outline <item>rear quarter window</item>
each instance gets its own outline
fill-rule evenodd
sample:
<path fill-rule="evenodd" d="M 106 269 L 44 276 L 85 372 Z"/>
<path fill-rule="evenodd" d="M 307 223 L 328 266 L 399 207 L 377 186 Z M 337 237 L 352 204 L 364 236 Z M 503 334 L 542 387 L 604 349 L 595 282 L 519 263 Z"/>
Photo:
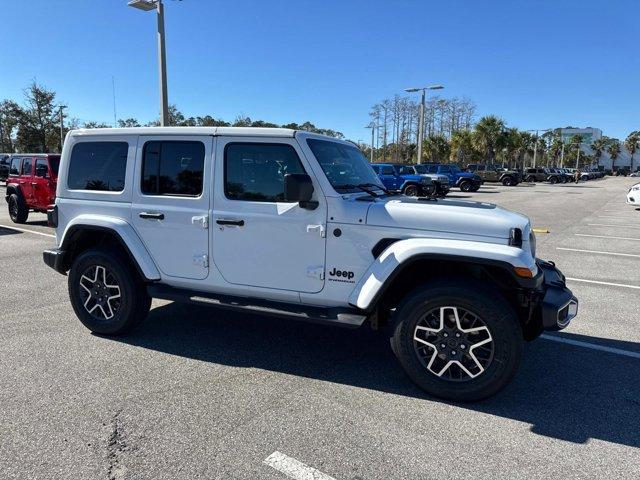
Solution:
<path fill-rule="evenodd" d="M 70 159 L 68 172 L 67 185 L 70 190 L 87 190 L 98 191 L 119 192 L 124 191 L 128 149 L 128 142 L 113 141 L 113 142 L 104 141 L 102 142 L 82 142 L 74 145 Z"/>

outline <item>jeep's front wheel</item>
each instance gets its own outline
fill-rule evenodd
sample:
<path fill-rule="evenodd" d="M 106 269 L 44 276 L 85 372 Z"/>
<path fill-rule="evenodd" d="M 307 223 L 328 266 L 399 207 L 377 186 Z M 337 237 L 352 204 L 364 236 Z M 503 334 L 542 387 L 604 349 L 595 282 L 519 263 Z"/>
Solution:
<path fill-rule="evenodd" d="M 515 313 L 509 305 L 499 294 L 488 289 L 481 289 L 469 283 L 448 281 L 420 287 L 407 296 L 397 310 L 397 319 L 391 341 L 393 351 L 409 377 L 420 387 L 431 395 L 453 401 L 477 401 L 495 394 L 507 384 L 515 375 L 522 357 L 523 341 L 522 331 Z"/>
<path fill-rule="evenodd" d="M 119 335 L 130 331 L 146 317 L 150 308 L 151 300 L 137 274 L 126 260 L 115 250 L 92 249 L 83 253 L 76 258 L 69 272 L 68 286 L 71 303 L 76 314 L 85 327 L 95 333 L 107 335 Z"/>
<path fill-rule="evenodd" d="M 472 185 L 471 181 L 465 180 L 460 183 L 459 187 L 462 192 L 467 192 L 471 191 L 472 187 Z"/>
<path fill-rule="evenodd" d="M 512 186 L 514 183 L 513 179 L 511 177 L 507 176 L 505 176 L 502 180 L 503 187 L 504 186 Z"/>
<path fill-rule="evenodd" d="M 22 199 L 18 195 L 14 193 L 9 196 L 8 201 L 8 207 L 9 213 L 11 220 L 15 223 L 25 223 L 28 217 L 29 212 L 28 208 Z"/>

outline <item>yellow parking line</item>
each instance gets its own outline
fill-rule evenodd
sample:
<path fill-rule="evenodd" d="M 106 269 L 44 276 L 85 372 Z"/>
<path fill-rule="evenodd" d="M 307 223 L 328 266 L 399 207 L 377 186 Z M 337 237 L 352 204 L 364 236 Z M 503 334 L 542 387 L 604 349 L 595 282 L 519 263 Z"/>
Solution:
<path fill-rule="evenodd" d="M 551 232 L 547 229 L 539 228 L 533 228 L 532 231 L 537 234 L 547 234 Z"/>

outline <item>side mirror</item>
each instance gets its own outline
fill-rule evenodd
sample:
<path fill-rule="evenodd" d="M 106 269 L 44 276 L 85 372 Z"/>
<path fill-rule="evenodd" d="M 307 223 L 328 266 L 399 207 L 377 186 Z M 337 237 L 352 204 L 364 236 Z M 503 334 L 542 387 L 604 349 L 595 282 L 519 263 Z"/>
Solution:
<path fill-rule="evenodd" d="M 300 207 L 306 209 L 313 210 L 318 207 L 319 203 L 311 200 L 314 190 L 310 175 L 296 173 L 294 174 L 285 174 L 284 181 L 284 198 L 285 202 L 298 202 Z"/>

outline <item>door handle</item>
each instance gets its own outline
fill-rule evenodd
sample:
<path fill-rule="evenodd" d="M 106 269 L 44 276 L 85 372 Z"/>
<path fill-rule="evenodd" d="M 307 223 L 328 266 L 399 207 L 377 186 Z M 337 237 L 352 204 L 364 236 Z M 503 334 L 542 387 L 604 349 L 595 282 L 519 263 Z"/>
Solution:
<path fill-rule="evenodd" d="M 241 226 L 239 227 L 244 226 L 245 223 L 244 220 L 226 219 L 217 219 L 216 222 L 219 225 L 226 225 Z"/>
<path fill-rule="evenodd" d="M 139 217 L 143 219 L 151 219 L 164 220 L 165 217 L 163 213 L 155 213 L 141 212 L 140 214 L 139 212 Z"/>

